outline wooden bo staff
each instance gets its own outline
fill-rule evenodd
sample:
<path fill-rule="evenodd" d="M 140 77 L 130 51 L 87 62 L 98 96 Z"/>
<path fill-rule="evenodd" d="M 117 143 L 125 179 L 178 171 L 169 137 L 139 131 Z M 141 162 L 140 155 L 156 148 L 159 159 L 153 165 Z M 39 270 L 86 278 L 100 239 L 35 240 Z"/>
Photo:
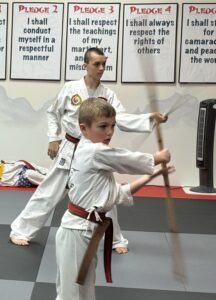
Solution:
<path fill-rule="evenodd" d="M 163 171 L 164 169 L 163 176 L 166 194 L 165 202 L 166 206 L 167 216 L 169 229 L 171 233 L 171 245 L 173 265 L 173 272 L 177 279 L 184 283 L 186 282 L 186 278 L 183 264 L 183 260 L 182 253 L 179 240 L 178 235 L 174 205 L 173 199 L 172 198 L 170 186 L 168 173 L 166 171 L 166 163 L 161 163 Z M 152 112 L 158 112 L 159 110 L 156 103 L 156 99 L 157 95 L 154 83 L 154 79 L 156 78 L 155 74 L 154 61 L 152 56 L 153 55 L 149 54 L 146 59 L 145 55 L 140 55 L 140 67 L 143 69 L 143 75 L 146 69 L 150 80 L 147 86 L 147 93 L 150 103 L 150 107 Z M 164 149 L 163 141 L 159 123 L 156 123 L 156 127 L 157 141 L 159 149 L 160 150 Z M 137 54 L 137 50 L 135 46 L 134 50 Z"/>
<path fill-rule="evenodd" d="M 161 164 L 163 171 L 164 169 L 163 176 L 166 195 L 165 201 L 167 213 L 168 225 L 171 235 L 171 247 L 173 263 L 173 272 L 177 279 L 184 283 L 186 282 L 186 278 L 183 261 L 182 253 L 180 243 L 178 236 L 178 232 L 176 222 L 176 218 L 174 205 L 174 201 L 172 197 L 168 173 L 166 171 L 166 163 Z M 151 86 L 148 91 L 150 99 L 150 106 L 153 112 L 159 111 L 155 100 L 155 91 Z M 158 147 L 160 151 L 164 149 L 164 145 L 162 135 L 160 128 L 160 125 L 157 121 L 156 126 L 156 132 Z"/>

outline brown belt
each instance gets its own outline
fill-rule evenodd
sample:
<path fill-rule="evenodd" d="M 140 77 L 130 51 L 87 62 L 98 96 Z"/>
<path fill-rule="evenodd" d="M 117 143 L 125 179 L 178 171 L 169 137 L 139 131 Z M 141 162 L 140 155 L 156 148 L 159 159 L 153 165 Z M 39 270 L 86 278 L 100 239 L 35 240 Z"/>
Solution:
<path fill-rule="evenodd" d="M 65 137 L 66 139 L 75 144 L 79 144 L 78 143 L 80 140 L 79 139 L 72 136 L 67 133 L 66 132 Z"/>
<path fill-rule="evenodd" d="M 89 217 L 89 221 L 99 224 L 95 230 L 89 243 L 84 256 L 81 264 L 76 282 L 81 285 L 84 284 L 85 279 L 91 262 L 97 250 L 100 241 L 105 233 L 104 246 L 104 265 L 106 280 L 107 282 L 112 283 L 111 266 L 112 245 L 113 237 L 113 224 L 111 218 L 106 217 L 104 213 L 98 213 L 102 221 L 97 221 L 95 217 L 94 213 L 90 214 L 90 218 L 87 211 L 81 207 L 76 205 L 69 201 L 68 206 L 68 210 L 73 214 L 85 219 Z"/>

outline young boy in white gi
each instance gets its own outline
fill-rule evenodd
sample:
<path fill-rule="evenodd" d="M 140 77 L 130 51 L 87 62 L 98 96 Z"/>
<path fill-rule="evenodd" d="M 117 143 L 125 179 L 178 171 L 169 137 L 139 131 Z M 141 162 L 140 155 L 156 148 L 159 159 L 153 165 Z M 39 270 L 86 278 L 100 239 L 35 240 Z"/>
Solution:
<path fill-rule="evenodd" d="M 73 150 L 75 145 L 79 140 L 81 136 L 80 129 L 78 123 L 78 114 L 80 103 L 90 97 L 101 97 L 106 99 L 115 109 L 117 114 L 116 119 L 117 125 L 121 130 L 129 132 L 143 132 L 150 131 L 153 121 L 161 122 L 165 122 L 167 117 L 157 112 L 146 114 L 130 114 L 126 113 L 124 108 L 113 91 L 101 84 L 100 80 L 104 72 L 107 58 L 99 48 L 89 48 L 85 54 L 84 59 L 84 66 L 86 70 L 86 75 L 80 80 L 66 83 L 60 92 L 57 99 L 47 111 L 48 121 L 48 134 L 50 141 L 48 149 L 48 154 L 52 159 L 55 158 L 52 166 L 45 179 L 37 189 L 24 209 L 11 225 L 10 240 L 17 245 L 28 245 L 42 227 L 55 207 L 65 196 L 67 192 L 66 188 Z M 113 248 L 119 253 L 126 253 L 128 241 L 122 236 L 118 221 L 115 206 L 111 213 L 111 217 L 113 218 L 114 230 Z M 62 126 L 66 134 L 65 139 L 61 140 L 60 136 Z"/>
<path fill-rule="evenodd" d="M 94 98 L 83 102 L 80 107 L 79 116 L 79 122 L 82 135 L 81 139 L 74 152 L 68 183 L 69 189 L 69 208 L 62 217 L 61 225 L 57 232 L 56 237 L 57 273 L 57 296 L 56 300 L 95 300 L 95 278 L 97 257 L 95 252 L 85 279 L 84 285 L 79 285 L 76 281 L 82 260 L 93 233 L 100 226 L 86 219 L 79 216 L 75 211 L 71 210 L 71 206 L 84 210 L 88 217 L 99 217 L 101 213 L 105 213 L 112 209 L 113 205 L 118 204 L 132 205 L 133 201 L 132 194 L 148 182 L 154 177 L 162 173 L 161 170 L 153 172 L 155 165 L 164 162 L 166 163 L 170 161 L 170 154 L 167 149 L 160 151 L 153 155 L 139 152 L 132 152 L 126 149 L 114 148 L 110 147 L 109 144 L 113 134 L 116 123 L 114 107 L 102 99 Z M 113 172 L 117 172 L 123 174 L 151 174 L 144 176 L 130 184 L 121 185 L 115 182 Z M 168 168 L 168 172 L 173 171 Z"/>

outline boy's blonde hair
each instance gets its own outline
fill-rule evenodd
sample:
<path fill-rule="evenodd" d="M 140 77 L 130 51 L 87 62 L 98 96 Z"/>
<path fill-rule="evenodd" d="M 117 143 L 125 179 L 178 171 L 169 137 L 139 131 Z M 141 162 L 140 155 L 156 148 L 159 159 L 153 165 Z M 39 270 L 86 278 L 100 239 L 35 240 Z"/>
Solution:
<path fill-rule="evenodd" d="M 116 116 L 116 112 L 112 105 L 105 100 L 101 98 L 89 98 L 81 103 L 79 110 L 79 116 L 78 121 L 79 119 L 79 124 L 83 123 L 90 127 L 93 122 L 102 117 L 110 118 Z"/>

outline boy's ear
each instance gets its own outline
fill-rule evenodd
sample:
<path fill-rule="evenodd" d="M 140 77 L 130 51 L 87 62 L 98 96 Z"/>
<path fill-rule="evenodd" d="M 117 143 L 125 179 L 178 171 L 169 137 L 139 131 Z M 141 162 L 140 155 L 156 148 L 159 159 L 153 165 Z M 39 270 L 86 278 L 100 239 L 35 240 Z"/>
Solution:
<path fill-rule="evenodd" d="M 83 66 L 86 71 L 87 63 L 84 63 Z"/>
<path fill-rule="evenodd" d="M 86 129 L 86 124 L 82 123 L 79 124 L 81 132 L 84 133 L 85 133 Z"/>

